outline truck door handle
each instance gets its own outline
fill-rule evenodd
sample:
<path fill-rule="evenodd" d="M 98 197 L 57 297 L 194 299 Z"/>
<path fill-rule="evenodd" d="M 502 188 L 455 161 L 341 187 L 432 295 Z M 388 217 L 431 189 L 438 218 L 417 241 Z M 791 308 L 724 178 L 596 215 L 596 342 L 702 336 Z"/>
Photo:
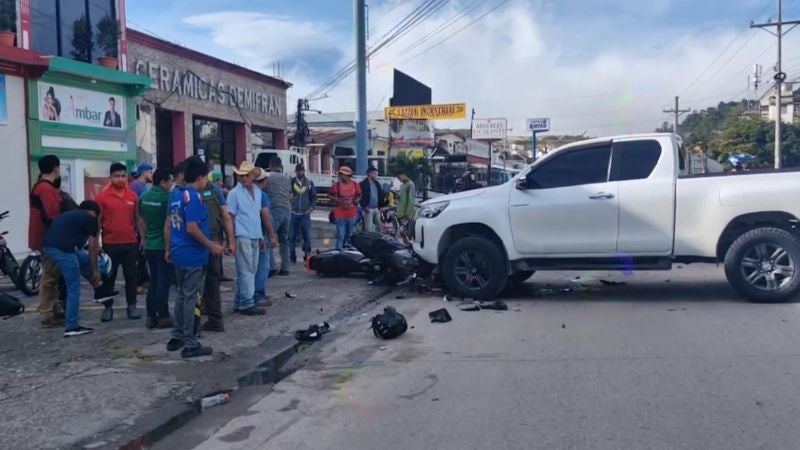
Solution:
<path fill-rule="evenodd" d="M 589 196 L 590 199 L 611 199 L 615 197 L 612 193 L 600 192 Z"/>

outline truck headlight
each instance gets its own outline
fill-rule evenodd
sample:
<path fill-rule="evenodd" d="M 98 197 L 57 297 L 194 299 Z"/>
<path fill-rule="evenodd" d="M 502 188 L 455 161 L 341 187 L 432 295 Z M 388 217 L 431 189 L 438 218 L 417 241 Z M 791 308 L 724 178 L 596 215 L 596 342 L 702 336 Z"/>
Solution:
<path fill-rule="evenodd" d="M 442 202 L 438 202 L 425 205 L 420 209 L 418 216 L 420 218 L 430 219 L 436 217 L 449 206 L 449 201 L 444 201 Z"/>

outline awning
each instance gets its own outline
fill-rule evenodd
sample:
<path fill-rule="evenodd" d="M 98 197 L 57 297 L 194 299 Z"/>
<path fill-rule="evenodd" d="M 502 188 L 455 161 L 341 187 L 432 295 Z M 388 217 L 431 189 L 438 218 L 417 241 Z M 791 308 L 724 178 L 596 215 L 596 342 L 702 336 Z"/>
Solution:
<path fill-rule="evenodd" d="M 10 70 L 18 70 L 21 66 L 24 72 L 27 72 L 27 75 L 35 78 L 40 76 L 49 66 L 49 59 L 45 56 L 37 52 L 32 51 L 10 46 L 0 46 L 0 65 L 5 66 Z"/>
<path fill-rule="evenodd" d="M 97 65 L 60 57 L 50 57 L 50 62 L 49 67 L 50 71 L 69 74 L 114 84 L 121 84 L 130 86 L 133 90 L 133 95 L 142 95 L 150 87 L 152 82 L 149 77 L 107 68 Z"/>

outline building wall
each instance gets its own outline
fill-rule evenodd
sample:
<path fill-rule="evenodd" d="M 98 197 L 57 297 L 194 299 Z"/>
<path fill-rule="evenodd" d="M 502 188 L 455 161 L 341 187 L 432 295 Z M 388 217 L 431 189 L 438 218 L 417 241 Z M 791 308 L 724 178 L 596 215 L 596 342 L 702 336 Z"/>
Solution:
<path fill-rule="evenodd" d="M 145 129 L 137 133 L 142 137 L 140 156 L 145 159 L 155 157 L 155 112 L 156 104 L 165 110 L 184 112 L 183 129 L 185 137 L 183 149 L 174 149 L 177 161 L 193 154 L 193 116 L 263 127 L 275 130 L 275 148 L 286 148 L 285 132 L 287 120 L 286 89 L 273 84 L 265 83 L 193 59 L 152 47 L 139 42 L 129 34 L 127 45 L 128 71 L 148 76 L 154 81 L 151 89 L 144 97 L 143 105 L 138 126 Z M 250 132 L 244 134 L 243 150 L 249 151 L 251 144 Z M 142 119 L 141 115 L 150 115 L 148 119 Z"/>
<path fill-rule="evenodd" d="M 16 254 L 26 253 L 28 249 L 28 228 L 29 212 L 28 189 L 29 184 L 25 103 L 25 81 L 20 77 L 5 75 L 8 116 L 8 123 L 0 126 L 0 141 L 4 150 L 3 158 L 0 167 L 0 179 L 4 187 L 14 187 L 3 192 L 3 199 L 0 203 L 0 213 L 9 209 L 10 215 L 0 223 L 0 231 L 10 231 L 6 237 L 11 251 Z"/>

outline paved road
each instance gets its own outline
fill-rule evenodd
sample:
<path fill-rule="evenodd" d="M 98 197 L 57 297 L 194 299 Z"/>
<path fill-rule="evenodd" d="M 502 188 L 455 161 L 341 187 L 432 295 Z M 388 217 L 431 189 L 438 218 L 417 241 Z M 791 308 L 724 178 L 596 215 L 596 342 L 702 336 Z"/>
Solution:
<path fill-rule="evenodd" d="M 673 272 L 600 277 L 628 283 L 620 286 L 604 286 L 594 274 L 556 273 L 534 277 L 519 298 L 508 299 L 509 312 L 463 312 L 435 297 L 387 300 L 407 316 L 413 329 L 396 341 L 381 342 L 365 330 L 368 317 L 358 315 L 320 343 L 303 367 L 265 393 L 209 411 L 203 419 L 179 431 L 155 448 L 240 449 L 624 449 L 797 449 L 800 438 L 797 413 L 800 408 L 800 311 L 796 305 L 755 305 L 742 301 L 725 285 L 720 268 L 693 265 Z M 446 324 L 429 324 L 427 312 L 446 305 L 455 320 Z M 560 289 L 575 289 L 574 276 L 580 276 L 581 287 L 563 294 Z"/>

